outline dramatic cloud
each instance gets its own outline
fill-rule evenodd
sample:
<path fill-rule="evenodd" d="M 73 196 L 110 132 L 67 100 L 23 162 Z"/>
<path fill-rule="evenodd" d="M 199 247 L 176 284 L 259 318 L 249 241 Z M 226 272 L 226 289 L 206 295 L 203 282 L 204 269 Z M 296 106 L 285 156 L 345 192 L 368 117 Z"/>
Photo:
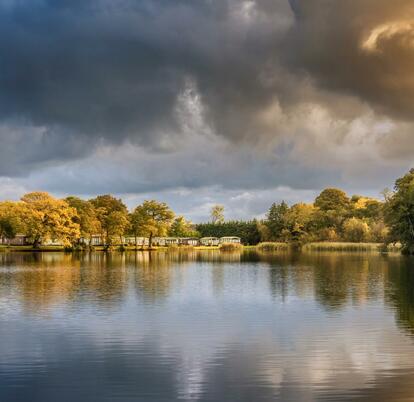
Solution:
<path fill-rule="evenodd" d="M 281 198 L 292 197 L 291 188 L 313 194 L 325 186 L 336 185 L 351 191 L 378 192 L 409 167 L 414 143 L 411 138 L 413 127 L 414 7 L 409 0 L 366 0 L 339 2 L 324 0 L 143 0 L 21 1 L 0 1 L 0 178 L 1 199 L 25 189 L 42 188 L 57 194 L 115 192 L 125 197 L 169 194 L 168 200 L 173 200 L 176 191 L 190 191 L 200 211 L 208 204 L 201 194 L 208 189 L 217 196 L 212 201 L 254 193 L 258 203 L 280 189 L 287 189 Z M 260 213 L 252 202 L 239 216 Z"/>

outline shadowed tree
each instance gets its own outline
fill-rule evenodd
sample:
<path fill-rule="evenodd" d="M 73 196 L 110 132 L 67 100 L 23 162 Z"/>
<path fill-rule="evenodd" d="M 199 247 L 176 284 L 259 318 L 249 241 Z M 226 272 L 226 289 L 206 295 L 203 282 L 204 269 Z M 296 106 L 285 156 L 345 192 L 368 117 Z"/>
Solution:
<path fill-rule="evenodd" d="M 121 237 L 127 229 L 129 224 L 128 217 L 128 212 L 127 208 L 121 199 L 117 199 L 111 195 L 101 195 L 89 201 L 94 206 L 97 219 L 99 220 L 102 232 L 105 238 L 105 242 L 107 246 L 112 244 L 113 237 L 119 236 Z"/>

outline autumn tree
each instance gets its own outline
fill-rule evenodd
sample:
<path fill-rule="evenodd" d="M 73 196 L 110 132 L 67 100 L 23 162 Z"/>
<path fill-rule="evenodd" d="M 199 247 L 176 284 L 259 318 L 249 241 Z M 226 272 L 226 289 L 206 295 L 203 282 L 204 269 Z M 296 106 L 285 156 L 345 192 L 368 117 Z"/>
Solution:
<path fill-rule="evenodd" d="M 121 237 L 127 230 L 129 226 L 128 213 L 127 208 L 121 199 L 117 199 L 111 195 L 101 195 L 89 201 L 94 206 L 96 215 L 100 225 L 102 233 L 105 238 L 106 245 L 111 245 L 114 237 Z"/>
<path fill-rule="evenodd" d="M 370 233 L 370 229 L 368 225 L 364 220 L 354 217 L 345 221 L 343 227 L 343 236 L 346 241 L 355 242 L 363 242 L 369 240 Z"/>
<path fill-rule="evenodd" d="M 89 201 L 83 200 L 74 196 L 70 196 L 65 199 L 69 206 L 75 209 L 77 213 L 75 220 L 75 222 L 79 224 L 80 228 L 81 237 L 88 239 L 90 244 L 92 235 L 96 234 L 101 232 L 101 227 L 93 204 Z"/>
<path fill-rule="evenodd" d="M 137 206 L 131 215 L 131 221 L 135 231 L 135 235 L 139 235 L 149 237 L 149 246 L 152 247 L 152 240 L 153 236 L 165 236 L 168 232 L 173 220 L 174 216 L 173 212 L 166 203 L 158 202 L 154 200 L 147 201 L 144 201 L 142 205 Z"/>
<path fill-rule="evenodd" d="M 0 203 L 0 238 L 5 239 L 11 240 L 20 232 L 25 231 L 25 220 L 23 214 L 23 205 L 19 202 L 5 201 Z"/>
<path fill-rule="evenodd" d="M 67 202 L 63 200 L 57 199 L 45 192 L 33 192 L 23 196 L 21 200 L 23 204 L 23 212 L 27 234 L 33 241 L 33 247 L 38 247 L 42 241 L 49 240 L 57 240 L 62 241 L 65 246 L 70 246 L 80 235 L 80 229 L 79 224 L 75 221 L 78 217 L 75 209 L 69 206 Z"/>
<path fill-rule="evenodd" d="M 224 222 L 224 206 L 222 205 L 217 205 L 219 204 L 215 205 L 211 208 L 210 216 L 211 214 L 211 220 L 213 224 L 222 223 Z"/>
<path fill-rule="evenodd" d="M 193 228 L 192 224 L 186 220 L 183 216 L 178 216 L 173 221 L 169 230 L 169 235 L 175 237 L 197 237 L 198 235 L 197 231 Z"/>

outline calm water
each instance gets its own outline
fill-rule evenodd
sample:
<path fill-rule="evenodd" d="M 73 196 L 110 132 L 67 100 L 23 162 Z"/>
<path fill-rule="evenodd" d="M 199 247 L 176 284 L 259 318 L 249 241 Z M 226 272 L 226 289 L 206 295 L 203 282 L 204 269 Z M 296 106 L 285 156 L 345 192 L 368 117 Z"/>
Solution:
<path fill-rule="evenodd" d="M 409 401 L 414 399 L 414 260 L 397 256 L 346 254 L 258 255 L 253 253 L 229 254 L 214 252 L 196 252 L 184 254 L 166 253 L 88 254 L 82 255 L 60 254 L 0 253 L 0 401 L 60 402 L 131 401 L 299 401 L 340 400 Z"/>

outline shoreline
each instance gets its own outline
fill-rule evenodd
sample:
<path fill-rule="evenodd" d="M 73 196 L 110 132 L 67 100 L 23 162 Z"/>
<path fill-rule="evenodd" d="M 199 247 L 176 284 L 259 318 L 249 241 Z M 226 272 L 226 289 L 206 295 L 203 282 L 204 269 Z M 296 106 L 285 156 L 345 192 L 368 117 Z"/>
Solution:
<path fill-rule="evenodd" d="M 308 252 L 361 252 L 368 253 L 372 252 L 385 253 L 401 253 L 401 247 L 397 245 L 390 245 L 385 247 L 380 243 L 357 243 L 335 242 L 313 242 L 304 244 L 299 247 L 292 243 L 273 243 L 278 245 L 277 249 L 272 250 L 260 249 L 261 244 L 255 245 L 242 245 L 240 250 L 220 250 L 220 246 L 194 246 L 172 247 L 157 247 L 155 246 L 150 249 L 147 247 L 136 247 L 130 246 L 121 248 L 115 245 L 112 249 L 108 250 L 103 246 L 97 246 L 92 249 L 68 249 L 62 246 L 43 246 L 39 248 L 34 248 L 30 245 L 24 246 L 10 246 L 0 245 L 0 252 L 34 252 L 38 253 L 47 252 L 65 252 L 69 253 L 80 252 L 147 252 L 158 252 L 177 251 L 181 252 L 192 251 L 220 251 L 224 252 L 251 251 L 255 251 L 269 254 L 274 253 L 295 251 Z"/>

